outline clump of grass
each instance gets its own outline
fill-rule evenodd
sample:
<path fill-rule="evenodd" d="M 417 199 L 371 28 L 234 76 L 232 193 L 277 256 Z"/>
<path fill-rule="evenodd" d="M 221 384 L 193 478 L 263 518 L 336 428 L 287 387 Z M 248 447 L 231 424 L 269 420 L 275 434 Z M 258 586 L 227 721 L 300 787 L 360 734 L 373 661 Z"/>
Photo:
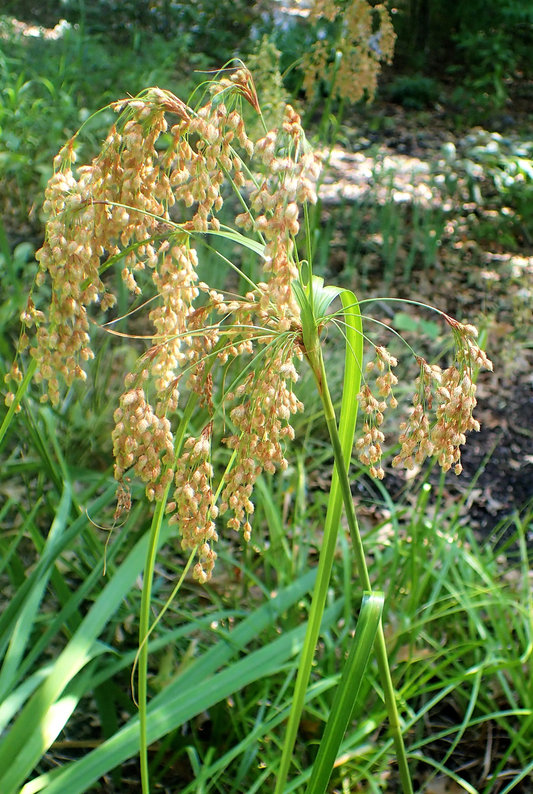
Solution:
<path fill-rule="evenodd" d="M 298 114 L 287 105 L 281 126 L 266 133 L 255 145 L 248 136 L 240 108 L 242 99 L 261 112 L 251 75 L 242 65 L 232 74 L 211 83 L 197 108 L 158 88 L 114 105 L 118 118 L 93 164 L 76 168 L 76 138 L 61 150 L 47 192 L 49 220 L 45 245 L 39 253 L 38 287 L 51 280 L 51 302 L 39 305 L 37 292 L 28 298 L 19 353 L 29 349 L 32 359 L 25 378 L 17 360 L 7 376 L 19 388 L 8 395 L 7 428 L 32 378 L 47 385 L 40 401 L 61 406 L 63 384 L 84 383 L 94 353 L 89 329 L 94 305 L 104 311 L 113 309 L 117 301 L 107 274 L 116 263 L 133 300 L 139 300 L 150 272 L 157 304 L 150 295 L 151 345 L 125 377 L 125 389 L 114 417 L 115 478 L 119 485 L 116 521 L 131 507 L 130 478 L 136 475 L 145 485 L 146 497 L 155 504 L 150 531 L 132 550 L 98 600 L 109 599 L 105 612 L 91 611 L 57 661 L 50 676 L 27 705 L 0 748 L 5 757 L 20 755 L 32 708 L 45 723 L 23 764 L 10 768 L 1 782 L 9 792 L 22 783 L 53 736 L 52 709 L 71 681 L 64 669 L 82 670 L 97 654 L 96 637 L 139 570 L 139 558 L 145 555 L 139 643 L 139 700 L 141 776 L 144 792 L 149 790 L 148 744 L 246 684 L 272 673 L 302 648 L 281 762 L 273 759 L 260 782 L 277 769 L 276 791 L 284 791 L 302 710 L 315 691 L 307 686 L 320 629 L 339 618 L 341 603 L 325 611 L 343 503 L 360 584 L 358 604 L 362 603 L 354 647 L 340 691 L 347 692 L 353 679 L 363 682 L 361 698 L 369 696 L 367 673 L 372 645 L 378 663 L 380 699 L 372 730 L 388 715 L 404 792 L 413 790 L 403 737 L 412 715 L 399 719 L 402 706 L 390 674 L 386 636 L 381 620 L 384 597 L 374 591 L 382 584 L 392 595 L 399 555 L 414 546 L 394 544 L 390 567 L 383 563 L 376 577 L 367 564 L 348 479 L 359 399 L 365 418 L 358 453 L 377 483 L 381 481 L 380 446 L 384 409 L 394 407 L 395 359 L 381 345 L 366 372 L 377 374 L 374 390 L 364 381 L 362 317 L 354 294 L 326 285 L 312 273 L 307 204 L 314 202 L 319 163 L 307 144 Z M 282 593 L 273 613 L 259 609 L 231 634 L 232 643 L 217 645 L 148 704 L 148 643 L 192 566 L 196 581 L 206 584 L 213 576 L 221 514 L 231 513 L 226 525 L 250 541 L 255 504 L 250 497 L 260 477 L 288 468 L 286 445 L 293 438 L 292 417 L 303 408 L 293 389 L 301 360 L 306 359 L 315 380 L 333 450 L 335 465 L 316 577 L 304 575 Z M 457 358 L 445 372 L 421 359 L 411 418 L 401 429 L 399 463 L 410 466 L 436 454 L 442 469 L 460 471 L 460 449 L 467 430 L 475 430 L 475 368 L 491 364 L 475 341 L 477 330 L 443 315 L 454 336 Z M 195 246 L 208 234 L 238 243 L 263 258 L 263 272 L 257 282 L 249 277 L 245 296 L 224 294 L 199 279 Z M 137 722 L 131 722 L 101 749 L 54 778 L 42 780 L 50 794 L 65 785 L 72 792 L 85 790 L 101 775 L 137 751 Z M 259 628 L 269 626 L 313 587 L 307 632 L 301 627 L 218 673 L 214 685 L 205 687 L 204 680 L 252 640 Z M 170 597 L 150 627 L 154 569 L 159 546 L 170 537 L 176 523 L 187 562 Z M 347 710 L 337 698 L 308 791 L 325 791 L 352 711 L 359 707 L 355 698 Z M 327 323 L 335 323 L 346 340 L 345 383 L 339 424 L 330 394 L 320 335 Z M 212 463 L 214 424 L 227 407 L 227 464 L 217 484 Z M 237 192 L 242 209 L 230 227 L 218 217 L 224 203 L 224 184 Z M 411 615 L 428 591 L 417 579 L 425 546 L 412 557 Z M 95 683 L 88 668 L 73 685 L 73 702 Z M 301 259 L 297 243 L 302 207 L 309 259 Z M 269 729 L 284 719 L 286 698 L 282 688 Z M 336 297 L 342 300 L 342 312 L 329 312 Z M 160 151 L 155 143 L 165 133 L 169 144 Z M 254 737 L 262 736 L 266 724 L 262 717 Z M 383 557 L 379 542 L 374 548 L 376 558 Z M 368 769 L 363 775 L 380 785 Z M 176 120 L 169 130 L 167 114 Z"/>

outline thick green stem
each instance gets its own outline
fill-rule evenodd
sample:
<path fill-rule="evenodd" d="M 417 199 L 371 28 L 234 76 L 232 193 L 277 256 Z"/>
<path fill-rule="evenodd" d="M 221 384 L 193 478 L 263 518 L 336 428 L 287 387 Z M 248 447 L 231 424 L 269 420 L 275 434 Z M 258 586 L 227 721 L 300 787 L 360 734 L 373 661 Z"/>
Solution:
<path fill-rule="evenodd" d="M 339 486 L 338 477 L 334 471 L 322 546 L 320 553 L 317 575 L 309 617 L 306 635 L 298 670 L 291 710 L 284 743 L 282 757 L 276 783 L 275 794 L 282 794 L 287 778 L 305 697 L 326 600 L 333 562 L 342 505 L 342 501 L 339 497 Z"/>
<path fill-rule="evenodd" d="M 144 572 L 140 614 L 139 635 L 140 648 L 138 674 L 139 719 L 140 723 L 140 754 L 141 782 L 143 794 L 149 794 L 149 779 L 147 745 L 147 679 L 148 657 L 148 644 L 145 640 L 149 631 L 150 610 L 153 576 L 161 528 L 169 490 L 170 486 L 168 486 L 163 500 L 157 503 L 152 522 L 146 563 Z"/>
<path fill-rule="evenodd" d="M 316 647 L 331 574 L 342 510 L 342 497 L 337 466 L 334 467 L 317 573 L 304 645 L 300 659 L 290 715 L 284 742 L 281 762 L 277 777 L 275 794 L 282 794 L 287 779 Z M 347 323 L 347 335 L 350 343 L 347 347 L 344 388 L 340 422 L 344 458 L 350 455 L 353 443 L 357 412 L 356 394 L 359 390 L 362 361 L 362 334 L 360 313 L 355 296 L 345 290 L 342 295 Z M 320 347 L 314 315 L 304 297 L 302 301 L 302 311 L 306 318 L 302 325 L 307 356 L 314 372 L 320 368 Z M 319 392 L 322 386 L 318 383 Z"/>
<path fill-rule="evenodd" d="M 346 464 L 336 423 L 334 410 L 329 391 L 322 355 L 321 356 L 321 372 L 315 374 L 324 408 L 325 415 L 334 453 L 336 468 L 343 499 L 359 577 L 363 591 L 372 590 L 362 542 L 352 497 Z M 396 702 L 395 692 L 390 671 L 382 623 L 380 622 L 375 641 L 375 651 L 392 735 L 394 742 L 403 790 L 404 794 L 413 794 L 412 785 Z"/>

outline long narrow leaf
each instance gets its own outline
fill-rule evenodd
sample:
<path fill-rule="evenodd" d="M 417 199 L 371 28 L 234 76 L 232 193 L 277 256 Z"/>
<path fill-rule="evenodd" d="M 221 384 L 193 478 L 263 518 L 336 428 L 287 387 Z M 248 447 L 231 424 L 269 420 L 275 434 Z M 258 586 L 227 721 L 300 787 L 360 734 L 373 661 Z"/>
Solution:
<path fill-rule="evenodd" d="M 26 746 L 34 733 L 40 734 L 41 725 L 47 714 L 71 680 L 92 659 L 92 646 L 106 624 L 118 608 L 142 569 L 148 540 L 147 536 L 143 536 L 122 564 L 100 595 L 67 646 L 55 662 L 53 670 L 47 679 L 26 705 L 8 734 L 0 743 L 0 792 L 7 794 L 26 779 L 47 748 L 48 737 L 41 736 L 39 750 L 32 754 L 26 751 Z M 17 780 L 12 789 L 5 786 L 5 774 L 9 767 L 16 767 L 16 776 L 10 775 L 9 779 Z M 162 540 L 170 535 L 170 529 L 167 524 L 162 535 Z"/>
<path fill-rule="evenodd" d="M 9 627 L 17 619 L 23 604 L 29 593 L 35 585 L 35 581 L 46 574 L 48 570 L 55 562 L 57 558 L 77 536 L 87 524 L 88 520 L 86 515 L 82 515 L 73 522 L 72 526 L 51 544 L 45 548 L 41 557 L 30 575 L 15 594 L 0 617 L 0 649 L 6 646 L 9 636 Z M 90 514 L 94 516 L 98 514 L 98 511 L 108 504 L 114 499 L 117 485 L 113 485 L 94 501 L 90 508 Z"/>
<path fill-rule="evenodd" d="M 32 675 L 25 680 L 22 684 L 11 692 L 5 699 L 0 706 L 0 733 L 2 733 L 11 720 L 37 688 L 41 685 L 51 672 L 54 665 L 50 664 L 42 667 Z"/>
<path fill-rule="evenodd" d="M 327 594 L 340 523 L 343 501 L 337 467 L 335 464 L 323 535 L 323 544 L 320 554 L 317 582 L 313 596 L 305 643 L 294 691 L 293 704 L 287 730 L 276 788 L 276 794 L 281 794 L 287 778 L 303 706 L 321 621 Z M 363 349 L 362 321 L 357 300 L 351 292 L 344 290 L 341 294 L 346 324 L 346 346 L 344 383 L 339 432 L 344 460 L 349 461 L 351 457 L 358 407 L 356 396 L 360 389 Z M 337 423 L 334 415 L 326 418 L 331 422 Z"/>
<path fill-rule="evenodd" d="M 90 573 L 71 596 L 69 600 L 53 619 L 46 630 L 33 645 L 30 651 L 25 658 L 18 675 L 23 676 L 33 665 L 38 658 L 45 650 L 58 632 L 85 599 L 89 597 L 93 589 L 102 579 L 104 564 L 103 556 Z M 120 533 L 113 541 L 106 554 L 105 563 L 109 571 L 112 563 L 122 548 L 124 543 L 139 517 L 143 508 L 141 503 L 132 511 Z"/>
<path fill-rule="evenodd" d="M 50 567 L 35 583 L 21 611 L 13 632 L 8 650 L 0 674 L 0 703 L 12 687 L 17 678 L 17 671 L 31 634 L 40 603 L 52 569 Z M 65 531 L 71 504 L 71 488 L 69 483 L 65 483 L 60 503 L 49 533 L 45 546 L 56 544 Z"/>
<path fill-rule="evenodd" d="M 179 678 L 154 697 L 148 708 L 148 741 L 153 742 L 201 712 L 227 697 L 248 683 L 274 673 L 289 658 L 300 651 L 305 629 L 304 625 L 246 657 L 217 675 L 215 671 L 262 632 L 313 586 L 316 574 L 314 569 L 257 610 L 230 633 L 226 641 L 220 642 L 186 670 Z M 139 721 L 135 717 L 121 731 L 56 778 L 45 790 L 47 794 L 82 794 L 88 786 L 112 769 L 138 752 Z M 324 625 L 330 625 L 339 615 L 343 604 L 340 600 L 328 612 Z"/>
<path fill-rule="evenodd" d="M 339 749 L 350 720 L 368 664 L 383 611 L 384 597 L 383 593 L 372 593 L 364 595 L 355 635 L 352 642 L 350 653 L 344 667 L 340 682 L 337 689 L 331 711 L 320 746 L 306 794 L 325 794 Z"/>
<path fill-rule="evenodd" d="M 44 718 L 40 721 L 38 730 L 28 734 L 28 739 L 18 759 L 14 759 L 5 769 L 5 774 L 2 778 L 2 794 L 18 793 L 21 784 L 28 775 L 21 776 L 21 765 L 25 767 L 30 764 L 34 767 L 42 756 L 45 749 L 49 747 L 63 728 L 82 697 L 86 691 L 86 685 L 91 673 L 89 669 L 76 676 L 61 696 L 48 710 Z M 87 653 L 87 662 L 106 652 L 110 649 L 97 641 Z"/>

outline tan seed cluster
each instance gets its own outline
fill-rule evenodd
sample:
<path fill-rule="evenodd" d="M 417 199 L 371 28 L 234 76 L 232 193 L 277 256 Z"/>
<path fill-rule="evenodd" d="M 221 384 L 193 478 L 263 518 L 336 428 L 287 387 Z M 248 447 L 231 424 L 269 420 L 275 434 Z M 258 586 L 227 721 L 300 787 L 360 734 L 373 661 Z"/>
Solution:
<path fill-rule="evenodd" d="M 210 464 L 212 424 L 206 426 L 199 438 L 190 437 L 184 444 L 185 450 L 176 463 L 175 483 L 176 487 L 172 501 L 167 506 L 167 511 L 172 513 L 168 523 L 179 525 L 182 548 L 191 550 L 198 547 L 199 560 L 194 569 L 194 576 L 202 583 L 206 582 L 211 576 L 217 555 L 211 548 L 211 543 L 218 540 L 214 520 L 218 515 L 211 484 L 214 470 Z"/>
<path fill-rule="evenodd" d="M 88 307 L 96 303 L 104 312 L 116 302 L 101 278 L 104 270 L 121 261 L 122 279 L 134 296 L 140 294 L 149 272 L 158 302 L 149 311 L 152 344 L 133 373 L 127 374 L 113 433 L 118 499 L 116 518 L 131 505 L 128 473 L 132 470 L 146 485 L 147 498 L 160 501 L 174 482 L 170 521 L 179 527 L 182 548 L 199 551 L 194 574 L 201 583 L 210 578 L 217 555 L 210 546 L 218 539 L 215 524 L 218 513 L 212 483 L 211 451 L 213 427 L 211 419 L 198 437 L 188 439 L 177 456 L 170 419 L 178 408 L 180 382 L 199 397 L 199 404 L 213 417 L 213 366 L 229 367 L 238 357 L 258 357 L 248 376 L 225 400 L 237 402 L 229 412 L 235 433 L 223 440 L 233 452 L 231 465 L 223 479 L 220 511 L 233 513 L 227 524 L 250 540 L 253 486 L 261 472 L 287 468 L 284 445 L 295 436 L 290 417 L 303 408 L 290 387 L 298 379 L 293 358 L 302 358 L 300 314 L 290 285 L 300 272 L 296 245 L 301 203 L 315 203 L 320 163 L 307 144 L 298 113 L 287 104 L 281 124 L 253 145 L 239 110 L 242 97 L 260 111 L 251 73 L 244 67 L 212 84 L 203 107 L 193 110 L 171 94 L 155 87 L 113 106 L 119 114 L 98 158 L 75 171 L 75 140 L 70 140 L 55 160 L 56 171 L 47 188 L 45 208 L 50 215 L 45 244 L 37 256 L 40 263 L 39 284 L 49 275 L 53 294 L 47 314 L 36 308 L 31 295 L 21 319 L 26 328 L 35 328 L 33 343 L 24 330 L 18 350 L 29 348 L 38 365 L 37 379 L 48 382 L 48 398 L 56 405 L 60 395 L 59 376 L 69 385 L 86 377 L 83 364 L 94 356 L 90 345 Z M 471 414 L 476 403 L 474 369 L 493 366 L 475 341 L 477 330 L 447 317 L 457 343 L 456 363 L 444 371 L 420 359 L 421 370 L 410 418 L 402 426 L 401 451 L 392 464 L 410 467 L 435 454 L 444 470 L 461 471 L 460 450 L 468 431 L 480 429 Z M 192 245 L 195 235 L 219 231 L 224 184 L 237 191 L 244 210 L 235 220 L 246 232 L 255 231 L 265 243 L 265 277 L 243 299 L 228 298 L 197 278 L 198 257 Z M 340 61 L 333 86 L 338 95 L 353 99 L 373 90 L 379 62 L 391 56 L 394 35 L 384 6 L 371 8 L 367 0 L 348 0 L 339 28 Z M 362 436 L 356 443 L 357 453 L 373 477 L 382 478 L 382 425 L 386 408 L 395 407 L 396 359 L 383 347 L 377 347 L 375 359 L 367 365 L 367 379 L 358 396 L 364 419 Z M 338 0 L 319 0 L 314 14 L 335 21 L 342 11 Z M 322 71 L 330 59 L 327 42 L 319 42 L 307 61 L 316 55 Z M 182 224 L 174 221 L 169 212 L 176 203 L 185 208 Z M 23 375 L 15 364 L 8 375 L 9 382 L 19 383 Z M 381 17 L 380 31 L 373 31 L 372 13 Z M 167 133 L 168 147 L 160 150 L 160 134 Z M 352 69 L 363 76 L 359 83 L 353 81 Z M 169 128 L 167 114 L 179 119 Z M 379 42 L 371 53 L 367 41 Z"/>
<path fill-rule="evenodd" d="M 256 143 L 256 157 L 260 158 L 267 173 L 256 190 L 251 193 L 251 205 L 256 216 L 254 226 L 266 239 L 264 271 L 271 274 L 262 296 L 262 307 L 266 308 L 271 300 L 276 307 L 280 330 L 287 330 L 290 326 L 289 315 L 298 317 L 298 309 L 292 294 L 291 283 L 298 275 L 294 239 L 299 230 L 299 203 L 316 203 L 315 183 L 320 171 L 320 163 L 310 149 L 301 126 L 301 117 L 287 104 L 282 124 L 279 129 L 270 132 Z M 243 213 L 236 218 L 236 225 L 251 229 L 253 217 L 248 213 Z"/>
<path fill-rule="evenodd" d="M 23 374 L 19 368 L 18 364 L 15 360 L 4 378 L 4 382 L 8 384 L 12 382 L 16 388 L 22 382 Z M 11 391 L 8 391 L 5 397 L 5 403 L 7 407 L 10 407 L 13 403 L 15 399 L 15 393 Z M 19 404 L 15 410 L 16 413 L 20 412 L 21 408 Z"/>
<path fill-rule="evenodd" d="M 126 479 L 118 484 L 116 495 L 117 502 L 114 519 L 116 522 L 124 513 L 128 514 L 131 509 L 132 502 L 131 497 L 131 491 L 129 485 L 129 478 L 124 478 Z"/>
<path fill-rule="evenodd" d="M 184 244 L 174 246 L 168 254 L 168 241 L 161 242 L 158 233 L 162 221 L 169 221 L 169 209 L 179 200 L 187 206 L 197 205 L 190 228 L 207 232 L 209 220 L 213 228 L 220 228 L 214 215 L 222 206 L 221 185 L 232 172 L 234 185 L 244 185 L 243 165 L 233 148 L 233 141 L 238 142 L 250 156 L 254 147 L 247 136 L 241 116 L 234 110 L 230 112 L 223 103 L 208 104 L 195 113 L 170 93 L 153 87 L 137 98 L 116 103 L 113 108 L 122 115 L 107 137 L 101 154 L 88 166 L 78 167 L 76 177 L 72 171 L 76 158 L 73 138 L 55 159 L 56 172 L 47 186 L 44 209 L 50 214 L 44 246 L 36 256 L 40 264 L 39 284 L 49 275 L 52 282 L 52 300 L 46 317 L 29 301 L 21 320 L 28 327 L 37 326 L 36 343 L 30 351 L 39 363 L 36 379 L 48 381 L 48 396 L 55 405 L 59 399 L 58 373 L 62 374 L 67 384 L 86 377 L 82 363 L 93 357 L 89 336 L 88 306 L 96 302 L 104 311 L 114 305 L 116 297 L 107 291 L 100 277 L 102 257 L 117 257 L 125 250 L 121 277 L 133 294 L 141 293 L 135 275 L 147 267 L 158 271 L 161 256 L 166 255 L 162 272 L 154 272 L 154 281 L 164 300 L 168 297 L 169 280 L 187 282 L 173 286 L 190 291 L 179 296 L 183 305 L 194 300 L 194 260 L 189 268 L 183 260 L 192 256 Z M 171 129 L 172 143 L 162 157 L 156 149 L 156 141 L 169 128 L 164 113 L 176 113 L 181 121 Z M 161 330 L 161 311 L 152 314 L 157 330 Z M 231 82 L 234 92 L 243 94 L 242 84 Z M 191 135 L 196 139 L 195 151 L 187 141 Z"/>
<path fill-rule="evenodd" d="M 241 63 L 241 67 L 228 78 L 225 77 L 214 83 L 210 89 L 213 94 L 222 94 L 227 92 L 236 90 L 254 109 L 257 113 L 261 113 L 261 107 L 257 95 L 253 78 L 249 69 Z"/>
<path fill-rule="evenodd" d="M 37 380 L 47 382 L 48 392 L 43 398 L 59 403 L 61 379 L 69 385 L 86 378 L 85 363 L 94 356 L 89 335 L 90 311 L 111 309 L 117 301 L 111 290 L 113 267 L 120 263 L 122 279 L 133 296 L 140 296 L 148 279 L 156 295 L 148 313 L 152 325 L 151 346 L 128 376 L 116 415 L 113 442 L 118 490 L 117 518 L 131 503 L 129 480 L 132 470 L 146 485 L 147 498 L 158 500 L 175 484 L 172 521 L 179 526 L 184 548 L 198 548 L 199 560 L 194 573 L 202 582 L 209 578 L 216 556 L 209 545 L 214 541 L 217 510 L 211 488 L 212 470 L 209 462 L 212 427 L 188 442 L 176 461 L 171 421 L 177 410 L 182 385 L 199 396 L 199 403 L 213 416 L 213 366 L 229 366 L 236 358 L 257 356 L 257 345 L 262 344 L 261 370 L 232 395 L 243 402 L 230 412 L 236 433 L 226 441 L 235 452 L 235 463 L 224 483 L 221 507 L 234 513 L 229 525 L 250 537 L 251 493 L 258 474 L 287 466 L 282 445 L 295 434 L 288 419 L 302 407 L 289 386 L 297 377 L 292 360 L 301 354 L 298 344 L 299 310 L 292 294 L 291 281 L 299 274 L 294 236 L 299 232 L 299 204 L 316 201 L 315 183 L 321 166 L 307 144 L 299 115 L 287 105 L 279 128 L 267 132 L 254 148 L 240 111 L 241 98 L 260 111 L 251 73 L 244 67 L 212 84 L 201 107 L 194 109 L 157 87 L 112 105 L 118 116 L 99 154 L 90 165 L 76 167 L 75 137 L 64 147 L 55 161 L 56 172 L 47 187 L 45 209 L 49 214 L 45 242 L 37 257 L 41 266 L 36 284 L 51 280 L 52 301 L 45 312 L 36 307 L 31 296 L 22 315 L 24 327 L 19 350 L 28 348 L 37 362 Z M 224 185 L 237 191 L 246 210 L 238 220 L 247 231 L 256 230 L 265 242 L 265 278 L 243 299 L 229 299 L 199 280 L 194 237 L 221 229 L 217 216 L 223 205 Z M 176 221 L 178 205 L 183 209 L 181 224 Z M 17 384 L 20 373 L 14 370 L 9 378 Z"/>
<path fill-rule="evenodd" d="M 282 54 L 275 46 L 266 33 L 254 52 L 248 58 L 248 65 L 261 96 L 261 117 L 252 122 L 252 130 L 258 132 L 256 138 L 262 135 L 265 127 L 272 128 L 278 125 L 283 117 L 285 106 L 289 97 L 288 93 L 285 88 L 281 70 L 281 58 Z"/>
<path fill-rule="evenodd" d="M 216 215 L 223 205 L 221 188 L 225 180 L 231 176 L 234 184 L 238 187 L 244 186 L 243 163 L 233 147 L 238 143 L 250 157 L 253 153 L 253 145 L 246 133 L 243 119 L 236 110 L 229 111 L 224 103 L 215 104 L 209 103 L 200 109 L 197 115 L 189 121 L 184 121 L 172 128 L 173 136 L 173 158 L 168 154 L 166 158 L 170 175 L 170 184 L 174 188 L 176 199 L 183 201 L 186 207 L 197 205 L 195 213 L 189 225 L 192 229 L 207 233 L 210 224 L 216 231 L 221 227 Z M 194 149 L 189 142 L 189 136 L 199 136 Z M 218 90 L 219 84 L 213 87 Z"/>
<path fill-rule="evenodd" d="M 362 437 L 357 440 L 355 445 L 359 460 L 368 467 L 372 477 L 380 479 L 384 478 L 384 471 L 381 465 L 382 451 L 381 443 L 385 440 L 385 436 L 379 427 L 384 421 L 384 412 L 388 406 L 395 408 L 398 404 L 393 392 L 393 388 L 398 382 L 396 375 L 392 372 L 392 368 L 397 366 L 397 359 L 390 354 L 383 346 L 377 346 L 375 359 L 367 364 L 366 369 L 367 373 L 376 374 L 375 385 L 378 397 L 374 396 L 368 382 L 363 385 L 357 397 L 365 417 Z"/>
<path fill-rule="evenodd" d="M 484 352 L 474 343 L 473 338 L 477 337 L 477 330 L 474 326 L 461 324 L 451 318 L 445 317 L 453 329 L 458 347 L 456 357 L 458 363 L 444 370 L 436 365 L 430 365 L 422 358 L 418 359 L 422 371 L 416 382 L 418 389 L 413 398 L 413 409 L 409 420 L 399 425 L 402 432 L 399 438 L 402 450 L 393 460 L 393 466 L 403 465 L 409 469 L 424 462 L 427 457 L 435 456 L 444 471 L 449 471 L 452 467 L 458 476 L 462 471 L 460 447 L 466 443 L 466 432 L 479 431 L 480 423 L 472 417 L 476 403 L 476 386 L 473 380 L 473 366 L 483 366 L 492 371 L 492 364 Z M 436 421 L 431 421 L 427 413 L 435 406 Z"/>
<path fill-rule="evenodd" d="M 176 410 L 179 396 L 177 388 L 169 389 L 176 379 L 179 369 L 184 367 L 194 360 L 193 341 L 189 334 L 190 319 L 194 312 L 194 301 L 201 292 L 196 285 L 198 280 L 196 269 L 198 262 L 196 251 L 187 243 L 173 245 L 162 243 L 160 251 L 161 263 L 152 276 L 161 299 L 158 306 L 150 312 L 149 317 L 155 327 L 157 335 L 153 337 L 154 350 L 151 356 L 151 373 L 154 377 L 159 399 L 166 403 L 168 410 Z M 161 392 L 167 392 L 164 398 Z"/>
<path fill-rule="evenodd" d="M 243 402 L 233 409 L 230 414 L 237 433 L 224 440 L 228 447 L 236 452 L 235 464 L 226 478 L 226 485 L 222 494 L 221 514 L 231 508 L 233 515 L 226 524 L 237 531 L 242 527 L 245 540 L 249 540 L 251 533 L 250 516 L 255 508 L 250 499 L 256 479 L 262 471 L 274 474 L 277 464 L 283 471 L 288 466 L 283 449 L 284 441 L 294 439 L 294 431 L 289 422 L 291 415 L 304 409 L 286 383 L 296 381 L 298 376 L 292 360 L 293 352 L 291 345 L 267 355 L 267 359 L 257 376 L 250 375 L 234 393 L 227 395 L 227 399 L 245 398 Z"/>
<path fill-rule="evenodd" d="M 155 414 L 146 399 L 144 389 L 139 385 L 135 386 L 131 383 L 133 376 L 129 375 L 126 379 L 126 385 L 131 387 L 120 397 L 120 407 L 113 413 L 116 424 L 112 435 L 115 460 L 115 477 L 119 482 L 123 482 L 124 474 L 132 467 L 143 482 L 147 482 L 146 493 L 150 500 L 162 498 L 165 487 L 172 479 L 172 469 L 166 468 L 173 463 L 174 442 L 169 420 L 165 417 L 160 417 Z M 141 373 L 147 377 L 148 372 Z"/>
<path fill-rule="evenodd" d="M 31 301 L 21 319 L 26 326 L 37 325 L 36 344 L 30 351 L 39 364 L 36 379 L 48 381 L 48 395 L 55 405 L 59 398 L 57 374 L 61 372 L 67 384 L 86 377 L 82 364 L 94 356 L 90 346 L 87 306 L 97 302 L 104 311 L 115 304 L 115 296 L 107 292 L 99 273 L 102 256 L 115 256 L 132 244 L 137 246 L 125 256 L 122 277 L 129 289 L 136 293 L 140 291 L 133 272 L 157 265 L 157 252 L 149 242 L 157 223 L 151 215 L 167 217 L 167 208 L 174 200 L 158 161 L 154 143 L 167 126 L 164 116 L 165 95 L 154 88 L 141 99 L 123 102 L 123 128 L 112 127 L 101 154 L 90 166 L 79 167 L 77 179 L 71 170 L 76 160 L 73 138 L 55 159 L 56 172 L 47 186 L 44 209 L 50 214 L 44 247 L 35 255 L 41 266 L 36 284 L 41 284 L 48 273 L 52 283 L 52 298 L 47 317 L 35 315 Z"/>
<path fill-rule="evenodd" d="M 384 4 L 372 5 L 366 0 L 315 0 L 311 10 L 311 20 L 316 21 L 323 18 L 336 24 L 337 36 L 333 43 L 330 37 L 320 37 L 303 56 L 301 67 L 304 72 L 304 87 L 309 98 L 313 95 L 317 86 L 324 79 L 329 82 L 333 96 L 352 103 L 357 102 L 366 94 L 369 101 L 373 100 L 382 63 L 391 63 L 396 36 L 388 10 Z"/>
<path fill-rule="evenodd" d="M 391 463 L 396 467 L 402 465 L 409 469 L 421 464 L 429 457 L 435 457 L 445 472 L 453 467 L 456 475 L 462 472 L 460 447 L 466 443 L 466 432 L 480 429 L 479 423 L 472 414 L 476 404 L 473 370 L 477 366 L 492 370 L 492 365 L 486 354 L 473 342 L 478 333 L 473 325 L 464 325 L 445 315 L 446 320 L 453 330 L 456 343 L 456 363 L 443 371 L 438 365 L 430 365 L 422 358 L 417 359 L 421 369 L 420 375 L 416 381 L 417 390 L 413 398 L 413 407 L 408 420 L 400 424 L 401 433 L 399 437 L 401 449 Z M 364 414 L 363 433 L 355 444 L 360 461 L 367 466 L 372 477 L 381 479 L 385 476 L 381 464 L 383 432 L 379 429 L 383 422 L 385 409 L 389 406 L 394 409 L 398 404 L 392 389 L 399 381 L 392 371 L 398 362 L 384 347 L 377 347 L 375 360 L 367 363 L 366 372 L 377 374 L 374 389 L 366 382 L 362 387 L 357 399 Z"/>

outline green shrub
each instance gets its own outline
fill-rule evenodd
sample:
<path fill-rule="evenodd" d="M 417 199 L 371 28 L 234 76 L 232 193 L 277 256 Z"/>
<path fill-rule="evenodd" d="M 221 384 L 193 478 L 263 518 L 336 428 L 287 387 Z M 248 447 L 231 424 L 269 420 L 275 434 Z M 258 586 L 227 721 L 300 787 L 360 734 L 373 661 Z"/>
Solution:
<path fill-rule="evenodd" d="M 467 109 L 473 102 L 472 119 L 475 110 L 487 113 L 504 105 L 509 93 L 509 86 L 518 68 L 527 76 L 533 74 L 533 7 L 529 0 L 472 0 L 450 4 L 447 0 L 435 0 L 430 3 L 411 3 L 399 4 L 393 19 L 398 38 L 396 63 L 402 68 L 422 70 L 441 78 L 447 69 L 460 83 L 454 95 L 454 102 Z"/>
<path fill-rule="evenodd" d="M 387 86 L 386 94 L 390 99 L 406 108 L 419 110 L 432 106 L 438 101 L 440 90 L 437 81 L 431 78 L 418 75 L 409 76 L 405 75 L 394 78 L 392 82 Z"/>

